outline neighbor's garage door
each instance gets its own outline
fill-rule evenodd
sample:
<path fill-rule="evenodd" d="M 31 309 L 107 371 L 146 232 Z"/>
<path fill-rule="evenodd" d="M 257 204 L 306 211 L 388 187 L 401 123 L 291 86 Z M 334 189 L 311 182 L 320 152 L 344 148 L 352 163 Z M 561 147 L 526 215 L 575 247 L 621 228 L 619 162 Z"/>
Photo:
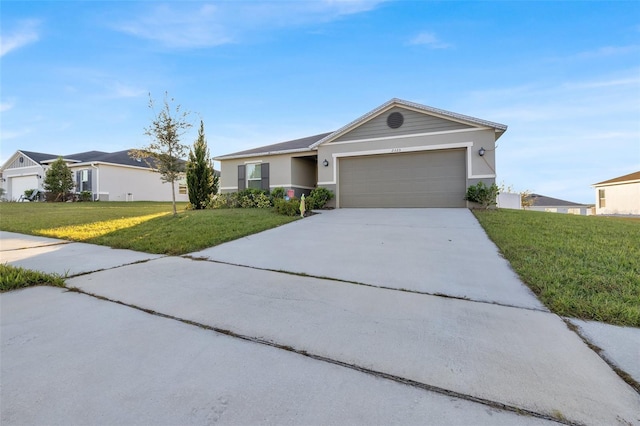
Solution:
<path fill-rule="evenodd" d="M 466 178 L 465 149 L 404 153 L 358 157 L 347 157 L 339 160 L 339 195 L 340 207 L 465 207 Z"/>
<path fill-rule="evenodd" d="M 37 189 L 38 187 L 38 181 L 36 176 L 25 176 L 23 177 L 11 177 L 11 192 L 12 193 L 8 194 L 11 199 L 16 200 L 20 198 L 20 196 L 24 195 L 24 190 Z"/>

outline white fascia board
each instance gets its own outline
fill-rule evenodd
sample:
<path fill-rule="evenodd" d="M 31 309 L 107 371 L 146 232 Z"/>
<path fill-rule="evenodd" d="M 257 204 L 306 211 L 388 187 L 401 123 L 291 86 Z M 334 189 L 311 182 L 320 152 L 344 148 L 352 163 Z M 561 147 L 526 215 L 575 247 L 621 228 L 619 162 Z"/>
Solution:
<path fill-rule="evenodd" d="M 49 159 L 41 161 L 40 163 L 45 164 L 53 163 L 54 162 L 58 160 L 58 158 L 54 158 L 56 159 Z M 62 157 L 63 161 L 67 162 L 68 163 L 80 163 L 80 161 L 78 160 L 69 159 Z"/>
<path fill-rule="evenodd" d="M 640 183 L 640 179 L 636 179 L 638 180 L 632 180 L 616 182 L 609 183 L 597 184 L 592 185 L 592 187 L 597 188 L 611 186 L 625 185 L 628 184 Z"/>
<path fill-rule="evenodd" d="M 70 168 L 87 167 L 93 167 L 101 165 L 117 167 L 134 169 L 155 172 L 155 169 L 148 167 L 137 166 L 127 165 L 116 163 L 105 162 L 97 161 L 92 161 L 90 162 L 77 163 L 70 166 Z"/>
<path fill-rule="evenodd" d="M 303 152 L 311 152 L 316 151 L 316 149 L 306 148 L 297 148 L 299 149 L 294 149 L 278 151 L 274 151 L 257 153 L 242 155 L 234 155 L 230 156 L 214 157 L 213 160 L 220 161 L 236 159 L 248 158 L 266 156 L 271 156 L 276 155 L 296 153 Z"/>

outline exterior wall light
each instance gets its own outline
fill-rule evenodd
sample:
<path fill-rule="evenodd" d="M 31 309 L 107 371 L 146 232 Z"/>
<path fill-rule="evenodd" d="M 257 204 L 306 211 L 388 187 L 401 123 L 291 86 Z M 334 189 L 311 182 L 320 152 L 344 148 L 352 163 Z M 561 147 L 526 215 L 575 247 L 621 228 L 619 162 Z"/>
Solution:
<path fill-rule="evenodd" d="M 479 156 L 484 156 L 486 151 L 485 150 L 482 146 L 478 152 Z"/>
<path fill-rule="evenodd" d="M 326 168 L 327 166 L 328 168 L 329 162 L 326 158 L 323 162 L 323 164 Z"/>

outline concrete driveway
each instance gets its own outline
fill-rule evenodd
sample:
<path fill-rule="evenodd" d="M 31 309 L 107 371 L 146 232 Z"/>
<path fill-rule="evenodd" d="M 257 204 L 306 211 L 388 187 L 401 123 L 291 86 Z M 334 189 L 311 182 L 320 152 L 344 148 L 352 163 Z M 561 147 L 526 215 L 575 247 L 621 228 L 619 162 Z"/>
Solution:
<path fill-rule="evenodd" d="M 37 288 L 2 295 L 2 423 L 542 424 L 552 419 L 575 424 L 640 424 L 640 397 L 559 318 L 545 310 L 517 278 L 467 210 L 335 210 L 184 257 L 150 257 L 141 261 L 137 253 L 128 263 L 119 257 L 121 253 L 101 246 L 92 254 L 109 260 L 110 253 L 118 252 L 112 265 L 100 265 L 100 271 L 68 279 L 68 286 L 77 288 L 85 295 L 58 289 Z M 70 250 L 75 243 L 61 245 L 51 265 L 45 251 L 50 246 L 5 250 L 5 241 L 21 238 L 3 233 L 2 260 L 11 255 L 13 264 L 37 256 L 40 270 L 56 269 L 65 250 Z"/>

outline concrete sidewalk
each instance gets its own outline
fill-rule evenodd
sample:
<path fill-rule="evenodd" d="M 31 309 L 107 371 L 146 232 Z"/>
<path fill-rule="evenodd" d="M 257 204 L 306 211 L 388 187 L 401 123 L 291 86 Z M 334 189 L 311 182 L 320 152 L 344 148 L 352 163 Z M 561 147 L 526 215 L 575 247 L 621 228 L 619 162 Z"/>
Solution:
<path fill-rule="evenodd" d="M 545 425 L 547 421 L 493 408 L 482 404 L 423 390 L 267 346 L 245 341 L 84 295 L 53 288 L 39 287 L 0 295 L 2 352 L 0 402 L 0 424 L 5 425 L 110 425 L 140 424 L 157 425 L 263 424 L 304 425 L 474 424 L 481 425 Z"/>
<path fill-rule="evenodd" d="M 356 211 L 336 210 L 195 254 L 190 258 L 163 257 L 101 248 L 91 249 L 102 259 L 94 272 L 67 280 L 68 285 L 130 307 L 54 289 L 30 289 L 2 295 L 2 400 L 5 401 L 5 355 L 10 361 L 12 384 L 21 389 L 9 400 L 20 407 L 10 420 L 17 424 L 29 404 L 20 405 L 19 394 L 38 393 L 39 379 L 20 384 L 17 371 L 26 372 L 44 362 L 38 354 L 64 351 L 64 333 L 74 335 L 73 320 L 87 326 L 81 333 L 103 335 L 103 343 L 79 347 L 72 359 L 82 364 L 83 357 L 105 357 L 107 362 L 96 363 L 96 369 L 104 370 L 111 360 L 118 365 L 157 355 L 165 361 L 151 367 L 160 377 L 148 379 L 155 373 L 130 371 L 135 390 L 148 389 L 153 396 L 184 392 L 179 384 L 186 380 L 206 394 L 206 385 L 189 366 L 192 360 L 183 345 L 199 345 L 201 336 L 190 343 L 162 335 L 166 321 L 213 336 L 215 330 L 237 336 L 225 338 L 281 355 L 305 360 L 280 382 L 274 377 L 266 379 L 279 395 L 292 398 L 291 408 L 276 400 L 272 417 L 250 418 L 236 414 L 219 419 L 224 423 L 276 423 L 525 424 L 542 421 L 537 416 L 584 424 L 640 424 L 640 397 L 558 317 L 547 312 L 515 276 L 469 212 L 416 210 Z M 343 386 L 355 383 L 350 392 L 366 392 L 362 387 L 372 386 L 357 376 L 408 388 L 422 396 L 414 400 L 415 417 L 403 411 L 383 414 L 390 406 L 382 404 L 380 410 L 358 400 L 343 407 L 328 394 L 312 395 L 320 404 L 314 409 L 298 395 L 307 384 L 334 393 L 331 374 L 319 367 L 306 367 L 306 363 L 339 369 L 335 379 Z M 75 258 L 67 255 L 75 243 L 66 244 L 50 253 L 31 240 L 29 249 L 5 250 L 5 241 L 22 237 L 3 233 L 0 260 L 17 255 L 10 263 L 37 261 L 37 269 L 50 271 Z M 260 375 L 261 355 L 233 346 L 232 351 L 217 347 L 214 365 L 237 370 L 236 361 L 250 373 Z M 93 411 L 110 420 L 114 414 L 101 413 L 101 384 L 106 373 L 86 367 L 89 375 L 99 379 L 72 383 L 92 394 L 82 396 Z M 179 413 L 182 423 L 205 422 L 185 415 L 183 405 L 158 404 L 157 398 L 135 407 L 144 423 L 156 409 Z M 479 247 L 484 254 L 473 267 L 462 266 L 455 276 L 453 263 L 466 263 L 468 252 L 446 249 L 449 238 Z M 130 323 L 111 320 L 108 305 L 137 313 Z M 404 394 L 375 387 L 372 401 L 404 399 Z M 68 318 L 62 314 L 88 299 L 105 308 L 80 309 Z M 54 393 L 53 387 L 63 369 L 42 372 L 52 386 L 42 391 Z M 136 335 L 142 317 L 149 320 L 148 330 L 149 340 Z M 120 394 L 107 396 L 111 402 L 132 394 L 125 383 Z M 219 409 L 205 404 L 200 412 L 218 413 Z M 241 379 L 236 396 L 242 400 L 242 385 L 250 382 Z M 185 377 L 171 376 L 172 370 L 182 368 Z M 306 245 L 300 246 L 291 235 L 300 234 Z M 331 277 L 323 279 L 297 275 L 290 272 Z M 29 336 L 29 330 L 44 327 L 41 334 Z M 224 382 L 208 399 L 232 384 Z M 343 410 L 337 415 L 320 412 L 322 403 L 326 411 Z M 305 372 L 319 370 L 309 383 Z M 413 292 L 398 291 L 405 281 Z M 103 309 L 107 312 L 94 318 L 90 312 Z M 124 341 L 108 344 L 121 333 Z M 418 251 L 429 261 L 420 265 Z M 355 269 L 360 279 L 348 279 Z M 120 386 L 117 371 L 112 386 Z M 305 417 L 307 411 L 320 417 Z M 291 385 L 300 380 L 302 388 Z"/>

